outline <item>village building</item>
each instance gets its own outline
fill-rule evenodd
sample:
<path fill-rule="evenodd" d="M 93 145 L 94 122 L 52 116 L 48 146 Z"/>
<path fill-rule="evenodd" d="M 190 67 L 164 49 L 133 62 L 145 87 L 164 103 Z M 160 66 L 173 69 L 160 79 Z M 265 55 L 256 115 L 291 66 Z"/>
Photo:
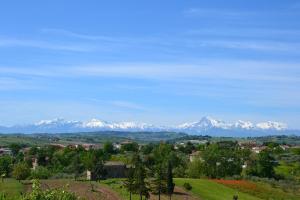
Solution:
<path fill-rule="evenodd" d="M 12 155 L 12 151 L 8 148 L 0 148 L 0 156 L 8 155 Z"/>
<path fill-rule="evenodd" d="M 201 152 L 199 151 L 195 151 L 193 152 L 189 155 L 189 159 L 191 163 L 192 162 L 198 159 L 201 160 L 202 160 L 201 156 Z"/>
<path fill-rule="evenodd" d="M 263 150 L 267 148 L 266 146 L 256 146 L 252 148 L 252 150 L 253 152 L 258 154 L 259 153 Z"/>
<path fill-rule="evenodd" d="M 105 178 L 126 178 L 127 169 L 128 169 L 126 164 L 122 162 L 118 161 L 109 161 L 104 164 L 104 169 L 106 170 L 106 174 Z M 94 175 L 92 171 L 87 170 L 87 180 L 95 180 L 95 173 Z"/>

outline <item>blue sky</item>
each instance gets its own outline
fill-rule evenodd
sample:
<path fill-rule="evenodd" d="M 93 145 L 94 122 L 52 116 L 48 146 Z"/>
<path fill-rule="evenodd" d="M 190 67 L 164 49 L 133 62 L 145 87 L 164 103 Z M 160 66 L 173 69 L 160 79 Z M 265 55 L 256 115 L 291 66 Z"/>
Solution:
<path fill-rule="evenodd" d="M 300 2 L 296 0 L 253 0 L 249 1 L 233 0 L 213 0 L 209 1 L 193 0 L 182 1 L 176 0 L 138 0 L 134 1 L 114 0 L 107 1 L 93 0 L 84 1 L 58 0 L 45 1 L 35 0 L 19 1 L 9 0 L 1 2 L 0 9 L 0 125 L 7 125 L 29 123 L 42 119 L 50 119 L 58 117 L 73 120 L 86 120 L 92 118 L 104 119 L 110 121 L 136 121 L 170 125 L 197 120 L 206 115 L 230 121 L 241 119 L 257 121 L 274 120 L 288 123 L 291 128 L 300 128 Z"/>

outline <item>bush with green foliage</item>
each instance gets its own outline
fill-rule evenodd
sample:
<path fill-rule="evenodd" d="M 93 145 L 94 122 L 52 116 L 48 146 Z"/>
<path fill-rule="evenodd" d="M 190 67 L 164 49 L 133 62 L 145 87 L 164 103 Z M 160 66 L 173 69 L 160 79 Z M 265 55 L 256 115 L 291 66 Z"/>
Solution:
<path fill-rule="evenodd" d="M 14 166 L 12 174 L 13 174 L 13 177 L 20 181 L 20 180 L 24 180 L 28 178 L 30 175 L 31 171 L 27 164 L 25 163 L 19 163 Z"/>
<path fill-rule="evenodd" d="M 191 187 L 190 183 L 184 183 L 183 186 L 187 191 L 188 189 L 188 191 L 192 189 L 192 185 Z"/>
<path fill-rule="evenodd" d="M 46 167 L 38 166 L 36 169 L 31 171 L 31 178 L 34 179 L 48 179 L 51 175 L 51 173 Z"/>
<path fill-rule="evenodd" d="M 3 156 L 1 157 L 0 158 L 0 176 L 3 177 L 3 178 L 8 176 L 11 171 L 12 159 L 10 156 Z"/>

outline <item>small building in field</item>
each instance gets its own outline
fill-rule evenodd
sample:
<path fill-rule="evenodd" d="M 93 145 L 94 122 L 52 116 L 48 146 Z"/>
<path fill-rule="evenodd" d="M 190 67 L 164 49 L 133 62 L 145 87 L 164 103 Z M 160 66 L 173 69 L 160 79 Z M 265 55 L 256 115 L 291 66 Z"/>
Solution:
<path fill-rule="evenodd" d="M 127 169 L 128 169 L 125 163 L 118 161 L 109 161 L 104 164 L 104 169 L 106 170 L 106 174 L 105 178 L 126 178 Z M 92 171 L 87 170 L 87 180 L 95 180 L 95 173 L 94 175 Z"/>
<path fill-rule="evenodd" d="M 125 163 L 118 161 L 109 161 L 104 164 L 104 169 L 106 170 L 107 174 L 106 173 L 106 178 L 125 178 L 126 176 L 127 171 L 127 167 Z"/>

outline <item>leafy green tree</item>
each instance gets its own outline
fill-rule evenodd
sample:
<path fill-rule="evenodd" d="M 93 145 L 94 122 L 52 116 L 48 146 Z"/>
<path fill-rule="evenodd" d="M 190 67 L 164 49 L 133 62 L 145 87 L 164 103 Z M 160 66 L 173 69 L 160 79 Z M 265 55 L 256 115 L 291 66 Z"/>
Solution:
<path fill-rule="evenodd" d="M 124 152 L 128 151 L 133 152 L 137 152 L 139 150 L 139 146 L 138 143 L 134 142 L 126 144 L 123 144 L 121 147 L 121 151 Z"/>
<path fill-rule="evenodd" d="M 13 143 L 9 145 L 9 147 L 12 152 L 13 156 L 16 156 L 18 154 L 22 147 L 20 144 L 16 143 Z"/>
<path fill-rule="evenodd" d="M 4 156 L 0 157 L 0 174 L 2 178 L 3 176 L 3 178 L 8 176 L 11 171 L 12 160 L 10 156 Z"/>
<path fill-rule="evenodd" d="M 172 194 L 173 194 L 175 185 L 173 181 L 173 174 L 172 170 L 173 170 L 172 164 L 169 160 L 168 164 L 167 175 L 167 193 L 169 196 L 170 200 L 171 200 Z"/>
<path fill-rule="evenodd" d="M 112 154 L 116 153 L 115 152 L 114 147 L 112 143 L 113 142 L 105 142 L 103 149 L 105 153 Z"/>
<path fill-rule="evenodd" d="M 30 171 L 31 173 L 30 169 L 26 163 L 19 163 L 14 166 L 12 174 L 13 174 L 13 177 L 20 181 L 21 180 L 23 180 L 29 177 L 30 175 Z"/>
<path fill-rule="evenodd" d="M 258 155 L 257 168 L 257 170 L 258 176 L 262 177 L 266 177 L 271 178 L 275 177 L 275 173 L 274 168 L 278 165 L 275 159 L 272 155 L 270 151 L 266 149 L 266 150 L 261 151 Z"/>
<path fill-rule="evenodd" d="M 79 176 L 83 171 L 83 164 L 82 164 L 78 153 L 77 153 L 74 158 L 72 162 L 72 163 L 71 167 L 74 173 L 74 176 L 75 182 Z"/>
<path fill-rule="evenodd" d="M 212 178 L 230 176 L 236 175 L 240 175 L 242 171 L 242 167 L 243 161 L 241 154 L 241 150 L 236 142 L 220 142 L 218 143 L 209 145 L 205 150 L 203 153 L 203 157 L 204 171 L 205 175 L 206 175 Z"/>
<path fill-rule="evenodd" d="M 204 176 L 204 163 L 198 158 L 196 158 L 196 159 L 189 163 L 189 165 L 187 167 L 186 172 L 188 177 L 191 178 L 200 178 L 203 174 Z"/>
<path fill-rule="evenodd" d="M 86 152 L 82 155 L 82 159 L 81 159 L 83 164 L 84 164 L 85 169 L 92 171 L 97 161 L 97 158 L 95 152 L 92 150 Z"/>

